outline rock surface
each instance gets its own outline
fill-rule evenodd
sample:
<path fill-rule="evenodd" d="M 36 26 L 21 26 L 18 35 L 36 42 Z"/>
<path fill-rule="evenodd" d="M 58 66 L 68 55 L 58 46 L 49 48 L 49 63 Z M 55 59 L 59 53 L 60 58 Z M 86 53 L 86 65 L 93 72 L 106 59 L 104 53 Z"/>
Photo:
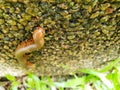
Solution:
<path fill-rule="evenodd" d="M 39 75 L 60 75 L 71 74 L 76 72 L 80 69 L 85 68 L 98 68 L 102 64 L 114 59 L 120 57 L 120 14 L 119 7 L 120 9 L 119 1 L 113 0 L 109 2 L 105 0 L 101 1 L 92 1 L 88 0 L 84 1 L 78 0 L 73 1 L 69 0 L 68 1 L 64 0 L 52 0 L 46 1 L 48 0 L 43 0 L 39 1 L 39 0 L 34 1 L 34 0 L 29 1 L 11 0 L 0 1 L 0 76 L 3 76 L 8 73 L 16 76 L 20 76 L 25 74 L 28 72 L 33 72 Z M 14 51 L 18 44 L 23 41 L 32 37 L 32 32 L 36 26 L 41 26 L 45 29 L 46 33 L 45 38 L 45 45 L 43 49 L 33 52 L 29 56 L 29 60 L 35 64 L 35 68 L 24 69 L 20 67 L 16 60 L 14 56 Z"/>

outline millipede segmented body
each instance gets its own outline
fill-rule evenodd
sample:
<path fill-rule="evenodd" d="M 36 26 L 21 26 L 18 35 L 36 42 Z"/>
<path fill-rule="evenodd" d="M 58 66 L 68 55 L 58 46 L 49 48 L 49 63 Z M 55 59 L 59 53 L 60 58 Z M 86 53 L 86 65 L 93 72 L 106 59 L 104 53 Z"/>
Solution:
<path fill-rule="evenodd" d="M 15 51 L 15 56 L 19 63 L 24 67 L 26 67 L 27 62 L 27 58 L 26 53 L 29 53 L 36 50 L 41 49 L 44 45 L 44 40 L 45 30 L 43 28 L 39 27 L 38 27 L 34 30 L 33 35 L 33 37 L 31 39 L 21 42 L 17 47 Z"/>

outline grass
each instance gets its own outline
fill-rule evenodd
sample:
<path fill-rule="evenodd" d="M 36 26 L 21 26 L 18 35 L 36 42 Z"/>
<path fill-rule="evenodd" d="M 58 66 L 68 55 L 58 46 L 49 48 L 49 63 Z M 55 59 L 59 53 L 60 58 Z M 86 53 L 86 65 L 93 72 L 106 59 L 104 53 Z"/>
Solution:
<path fill-rule="evenodd" d="M 74 74 L 74 78 L 66 80 L 67 81 L 61 81 L 57 82 L 53 81 L 50 77 L 42 77 L 41 79 L 37 76 L 34 74 L 29 73 L 27 76 L 27 79 L 25 83 L 24 84 L 25 88 L 26 86 L 26 90 L 120 90 L 120 66 L 119 61 L 120 63 L 120 58 L 119 58 L 115 60 L 114 60 L 107 65 L 101 69 L 99 70 L 84 69 L 79 71 L 85 74 L 84 75 L 80 77 L 75 75 Z M 20 82 L 16 80 L 16 78 L 14 76 L 10 75 L 6 75 L 7 79 L 11 81 L 12 82 L 11 87 L 11 89 L 9 90 L 18 90 L 18 86 L 20 85 Z"/>

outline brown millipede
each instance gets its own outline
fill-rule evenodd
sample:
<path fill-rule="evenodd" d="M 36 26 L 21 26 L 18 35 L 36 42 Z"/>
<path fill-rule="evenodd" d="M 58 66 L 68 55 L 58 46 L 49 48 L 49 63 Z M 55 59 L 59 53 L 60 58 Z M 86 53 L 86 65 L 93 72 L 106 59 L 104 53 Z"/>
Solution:
<path fill-rule="evenodd" d="M 44 45 L 44 40 L 45 30 L 43 28 L 39 27 L 37 27 L 33 32 L 33 37 L 31 39 L 24 41 L 18 45 L 15 51 L 15 56 L 18 61 L 20 64 L 21 65 L 24 67 L 26 67 L 27 61 L 26 53 L 30 53 L 31 52 L 39 49 L 43 47 Z"/>

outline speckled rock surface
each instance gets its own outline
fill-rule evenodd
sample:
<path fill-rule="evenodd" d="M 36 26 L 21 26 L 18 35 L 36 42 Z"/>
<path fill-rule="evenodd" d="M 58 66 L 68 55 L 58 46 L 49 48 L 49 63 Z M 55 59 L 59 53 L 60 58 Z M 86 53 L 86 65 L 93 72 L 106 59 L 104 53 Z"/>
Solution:
<path fill-rule="evenodd" d="M 56 0 L 58 1 L 52 0 L 40 0 L 42 1 L 36 0 L 25 1 L 19 0 L 2 0 L 0 3 L 0 76 L 3 76 L 7 73 L 17 76 L 23 75 L 29 72 L 33 72 L 39 75 L 60 75 L 71 74 L 77 71 L 82 68 L 98 68 L 102 64 L 109 61 L 114 59 L 120 57 L 120 4 L 119 0 L 115 0 L 107 1 L 106 0 L 100 1 L 94 0 L 96 1 L 87 0 L 83 1 L 79 0 Z M 17 62 L 14 55 L 14 51 L 18 44 L 23 41 L 32 37 L 32 33 L 35 27 L 41 26 L 45 29 L 46 33 L 45 38 L 45 45 L 43 49 L 33 52 L 29 56 L 29 60 L 35 64 L 36 68 L 25 69 L 21 68 Z"/>

